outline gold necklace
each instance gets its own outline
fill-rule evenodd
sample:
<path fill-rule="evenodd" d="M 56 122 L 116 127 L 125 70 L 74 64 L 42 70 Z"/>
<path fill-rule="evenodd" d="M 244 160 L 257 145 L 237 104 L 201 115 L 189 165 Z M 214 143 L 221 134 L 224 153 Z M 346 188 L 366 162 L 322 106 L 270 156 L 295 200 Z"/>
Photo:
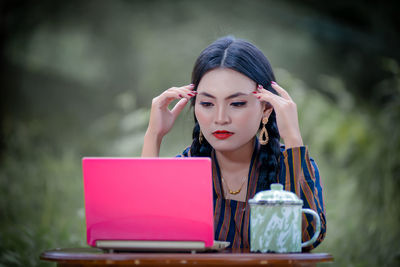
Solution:
<path fill-rule="evenodd" d="M 227 183 L 221 175 L 222 180 L 225 184 L 229 192 L 229 194 L 236 195 L 240 193 L 246 180 L 245 178 L 246 178 L 245 176 L 243 179 L 244 181 L 243 182 L 239 189 L 235 191 L 232 191 L 229 187 Z"/>

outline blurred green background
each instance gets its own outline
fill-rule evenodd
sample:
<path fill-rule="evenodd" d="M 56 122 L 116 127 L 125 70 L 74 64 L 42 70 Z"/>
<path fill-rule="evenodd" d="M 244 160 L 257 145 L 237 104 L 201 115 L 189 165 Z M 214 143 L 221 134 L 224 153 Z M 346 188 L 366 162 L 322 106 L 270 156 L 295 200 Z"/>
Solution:
<path fill-rule="evenodd" d="M 59 247 L 80 247 L 86 245 L 81 158 L 85 156 L 139 156 L 148 119 L 151 99 L 169 87 L 188 84 L 194 62 L 201 50 L 217 38 L 230 34 L 250 41 L 257 45 L 271 61 L 279 83 L 287 89 L 297 104 L 303 139 L 319 166 L 323 183 L 327 214 L 327 237 L 314 252 L 330 252 L 335 258 L 334 266 L 400 266 L 400 115 L 399 18 L 393 1 L 380 2 L 366 1 L 160 1 L 50 1 L 2 1 L 0 5 L 0 89 L 0 266 L 48 266 L 52 264 L 39 261 L 39 254 L 44 250 Z M 173 156 L 179 153 L 190 143 L 193 120 L 191 110 L 185 108 L 171 133 L 164 139 L 161 156 Z"/>

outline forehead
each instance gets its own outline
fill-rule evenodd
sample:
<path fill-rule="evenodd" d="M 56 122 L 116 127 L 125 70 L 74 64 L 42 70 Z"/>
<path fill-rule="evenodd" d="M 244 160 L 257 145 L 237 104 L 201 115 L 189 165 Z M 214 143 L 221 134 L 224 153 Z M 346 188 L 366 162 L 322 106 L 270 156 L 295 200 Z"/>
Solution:
<path fill-rule="evenodd" d="M 199 92 L 203 91 L 212 94 L 226 94 L 235 93 L 239 92 L 248 93 L 254 90 L 256 86 L 255 82 L 243 74 L 234 70 L 227 68 L 217 68 L 206 73 L 202 78 L 198 86 L 197 91 Z"/>

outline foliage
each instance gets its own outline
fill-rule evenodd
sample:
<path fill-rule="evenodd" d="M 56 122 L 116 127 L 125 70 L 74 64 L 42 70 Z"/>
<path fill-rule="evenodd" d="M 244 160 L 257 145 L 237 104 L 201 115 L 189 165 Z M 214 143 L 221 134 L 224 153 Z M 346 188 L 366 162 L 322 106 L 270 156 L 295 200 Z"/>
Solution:
<path fill-rule="evenodd" d="M 374 32 L 369 37 L 371 42 L 361 42 L 368 35 L 355 27 L 350 30 L 327 15 L 330 7 L 337 9 L 339 4 L 325 4 L 314 9 L 295 2 L 254 1 L 231 3 L 227 1 L 205 1 L 201 2 L 179 1 L 130 1 L 62 2 L 44 1 L 42 6 L 23 1 L 8 1 L 1 8 L 4 19 L 1 25 L 1 77 L 0 216 L 0 266 L 27 266 L 48 265 L 37 258 L 42 251 L 57 247 L 86 246 L 81 161 L 82 156 L 139 156 L 152 98 L 169 87 L 188 83 L 195 58 L 206 45 L 218 37 L 229 34 L 250 40 L 261 48 L 273 64 L 278 80 L 289 92 L 297 104 L 303 138 L 320 169 L 324 185 L 328 231 L 325 241 L 315 251 L 332 253 L 338 266 L 395 266 L 400 264 L 400 230 L 398 224 L 400 220 L 400 125 L 400 70 L 394 49 L 385 50 L 384 38 Z M 192 110 L 185 109 L 173 129 L 163 142 L 161 156 L 172 156 L 179 153 L 191 142 Z M 366 7 L 356 18 L 365 18 L 370 10 Z M 387 20 L 383 20 L 387 33 L 392 33 Z M 354 2 L 351 10 L 359 6 Z"/>

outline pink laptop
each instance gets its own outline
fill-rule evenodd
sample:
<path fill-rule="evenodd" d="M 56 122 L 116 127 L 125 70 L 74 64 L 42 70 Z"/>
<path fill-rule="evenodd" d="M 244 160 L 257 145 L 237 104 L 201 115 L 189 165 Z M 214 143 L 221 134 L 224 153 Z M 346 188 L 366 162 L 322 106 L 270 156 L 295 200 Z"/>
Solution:
<path fill-rule="evenodd" d="M 213 224 L 212 180 L 211 161 L 207 158 L 83 158 L 83 171 L 87 238 L 87 242 L 90 246 L 114 250 L 193 250 L 218 249 L 228 246 L 227 242 L 218 243 L 213 241 L 214 234 Z"/>

